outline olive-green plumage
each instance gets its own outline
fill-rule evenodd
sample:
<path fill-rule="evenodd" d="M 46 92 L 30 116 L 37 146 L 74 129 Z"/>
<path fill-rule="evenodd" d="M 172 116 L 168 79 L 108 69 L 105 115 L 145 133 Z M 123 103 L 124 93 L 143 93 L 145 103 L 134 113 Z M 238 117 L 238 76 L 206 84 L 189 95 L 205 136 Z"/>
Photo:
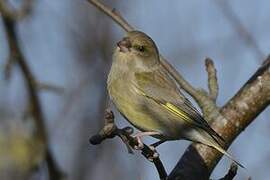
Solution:
<path fill-rule="evenodd" d="M 132 124 L 140 130 L 144 132 L 157 132 L 156 138 L 163 140 L 170 140 L 185 139 L 201 143 L 213 147 L 224 154 L 233 159 L 220 145 L 224 141 L 208 124 L 187 98 L 181 93 L 175 82 L 170 76 L 166 69 L 160 63 L 158 50 L 153 40 L 148 36 L 142 32 L 136 31 L 131 31 L 119 42 L 117 47 L 114 52 L 112 66 L 108 77 L 107 86 L 110 97 L 123 116 Z"/>

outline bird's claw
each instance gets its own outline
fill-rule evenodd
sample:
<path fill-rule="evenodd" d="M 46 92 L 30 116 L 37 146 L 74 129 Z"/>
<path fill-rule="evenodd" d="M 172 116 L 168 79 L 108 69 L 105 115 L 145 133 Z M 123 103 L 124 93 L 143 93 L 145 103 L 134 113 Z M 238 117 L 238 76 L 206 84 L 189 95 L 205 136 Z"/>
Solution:
<path fill-rule="evenodd" d="M 139 136 L 135 136 L 135 137 L 137 141 L 137 145 L 134 146 L 134 149 L 137 150 L 142 150 L 144 147 L 144 145 L 140 137 Z"/>
<path fill-rule="evenodd" d="M 151 157 L 150 155 L 148 158 L 149 161 L 153 162 L 154 160 L 155 159 L 159 157 L 159 155 L 154 146 L 149 146 L 149 147 L 153 153 Z"/>

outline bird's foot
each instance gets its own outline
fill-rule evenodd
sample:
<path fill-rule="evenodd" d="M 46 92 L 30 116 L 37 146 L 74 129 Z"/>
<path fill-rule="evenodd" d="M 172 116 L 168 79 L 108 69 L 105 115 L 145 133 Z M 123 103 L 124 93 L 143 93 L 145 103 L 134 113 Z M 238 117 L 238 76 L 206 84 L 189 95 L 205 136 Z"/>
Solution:
<path fill-rule="evenodd" d="M 144 147 L 144 145 L 142 141 L 142 137 L 145 136 L 155 135 L 159 135 L 160 133 L 152 131 L 148 131 L 150 132 L 141 132 L 137 133 L 132 137 L 136 138 L 137 142 L 137 145 L 134 146 L 134 149 L 137 150 L 142 150 Z"/>

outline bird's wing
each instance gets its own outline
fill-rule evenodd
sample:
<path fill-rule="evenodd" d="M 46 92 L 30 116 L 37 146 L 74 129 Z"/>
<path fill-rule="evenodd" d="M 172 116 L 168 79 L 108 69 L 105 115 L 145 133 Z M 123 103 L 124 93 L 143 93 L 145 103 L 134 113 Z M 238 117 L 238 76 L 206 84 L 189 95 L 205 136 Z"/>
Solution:
<path fill-rule="evenodd" d="M 179 90 L 175 83 L 172 79 L 166 72 L 159 69 L 151 72 L 143 72 L 135 73 L 136 84 L 136 88 L 139 94 L 157 103 L 164 108 L 176 116 L 181 120 L 183 120 L 187 123 L 194 126 L 202 129 L 206 131 L 214 139 L 219 143 L 218 139 L 225 141 L 222 137 L 213 130 L 207 122 L 198 111 L 191 103 Z"/>

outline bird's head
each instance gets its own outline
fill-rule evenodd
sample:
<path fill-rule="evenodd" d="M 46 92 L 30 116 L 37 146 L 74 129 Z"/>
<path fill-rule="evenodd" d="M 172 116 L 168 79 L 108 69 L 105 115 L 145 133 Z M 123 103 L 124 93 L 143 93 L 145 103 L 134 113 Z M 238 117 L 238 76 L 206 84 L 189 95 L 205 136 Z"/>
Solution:
<path fill-rule="evenodd" d="M 131 31 L 127 33 L 127 34 L 122 40 L 117 43 L 117 47 L 116 52 L 120 57 L 125 59 L 125 61 L 137 61 L 134 63 L 144 64 L 149 66 L 159 63 L 159 55 L 158 50 L 154 42 L 149 36 L 142 32 L 138 31 Z"/>

